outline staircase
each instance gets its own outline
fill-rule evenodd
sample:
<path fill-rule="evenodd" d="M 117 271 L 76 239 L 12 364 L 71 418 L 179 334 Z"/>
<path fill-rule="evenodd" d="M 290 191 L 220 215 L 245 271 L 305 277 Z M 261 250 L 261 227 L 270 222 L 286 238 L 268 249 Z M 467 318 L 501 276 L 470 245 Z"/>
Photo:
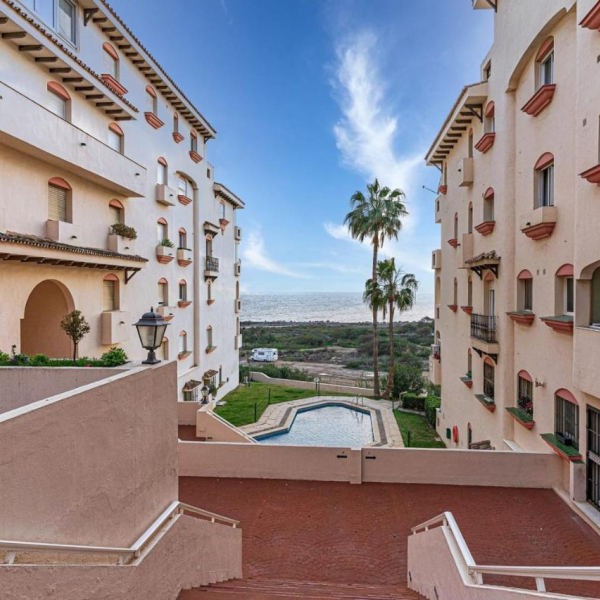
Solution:
<path fill-rule="evenodd" d="M 311 600 L 335 599 L 340 600 L 417 600 L 423 597 L 403 586 L 378 586 L 359 584 L 340 584 L 319 582 L 248 578 L 248 579 L 229 581 L 182 592 L 177 600 L 224 600 L 228 599 L 237 600 L 273 600 L 283 598 L 293 598 Z"/>

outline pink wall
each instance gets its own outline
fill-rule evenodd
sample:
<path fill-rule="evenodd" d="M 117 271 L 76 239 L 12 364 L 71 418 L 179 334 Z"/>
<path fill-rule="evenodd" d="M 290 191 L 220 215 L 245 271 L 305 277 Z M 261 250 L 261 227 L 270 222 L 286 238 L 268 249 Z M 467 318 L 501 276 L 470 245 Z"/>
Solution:
<path fill-rule="evenodd" d="M 126 598 L 130 600 L 175 600 L 181 590 L 242 576 L 242 530 L 225 525 L 215 524 L 189 516 L 180 516 L 148 552 L 138 560 L 135 566 L 97 565 L 72 565 L 0 566 L 0 585 L 3 600 L 19 600 L 23 598 L 46 598 L 51 588 L 53 597 L 63 600 L 104 600 L 108 598 Z"/>
<path fill-rule="evenodd" d="M 484 451 L 386 448 L 367 448 L 359 450 L 302 446 L 274 446 L 258 444 L 244 444 L 179 442 L 179 472 L 181 476 L 216 477 L 234 477 L 331 481 L 409 483 L 420 483 L 446 485 L 468 485 L 549 488 L 562 486 L 562 460 L 554 454 L 545 454 Z"/>
<path fill-rule="evenodd" d="M 0 479 L 2 486 L 0 497 L 0 539 L 95 545 L 129 546 L 178 495 L 177 462 L 176 363 L 164 363 L 155 367 L 135 369 L 55 397 L 44 406 L 31 405 L 11 418 L 0 421 Z"/>
<path fill-rule="evenodd" d="M 83 368 L 62 368 L 0 367 L 0 414 L 61 393 L 121 373 L 123 369 Z"/>

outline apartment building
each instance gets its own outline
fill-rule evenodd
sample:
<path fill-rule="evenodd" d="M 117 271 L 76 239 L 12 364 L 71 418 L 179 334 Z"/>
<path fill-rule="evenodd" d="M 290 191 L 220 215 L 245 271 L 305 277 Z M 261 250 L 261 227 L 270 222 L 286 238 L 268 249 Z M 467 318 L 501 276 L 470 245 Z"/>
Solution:
<path fill-rule="evenodd" d="M 1 349 L 59 357 L 70 356 L 70 342 L 58 326 L 62 317 L 72 309 L 82 310 L 92 329 L 80 344 L 80 356 L 98 356 L 113 346 L 123 347 L 132 361 L 146 357 L 132 325 L 153 306 L 170 322 L 159 358 L 177 361 L 179 395 L 187 381 L 211 381 L 225 393 L 237 385 L 241 339 L 239 325 L 240 229 L 236 224 L 236 213 L 245 203 L 215 178 L 214 168 L 207 160 L 207 145 L 217 135 L 215 130 L 105 0 L 0 0 L 0 231 Z M 192 384 L 194 398 L 200 389 Z"/>
<path fill-rule="evenodd" d="M 578 494 L 600 509 L 600 235 L 600 189 L 599 122 L 600 108 L 600 3 L 593 0 L 472 0 L 473 8 L 494 11 L 494 41 L 481 66 L 481 81 L 463 88 L 426 157 L 427 164 L 440 170 L 439 196 L 435 200 L 435 220 L 441 224 L 441 248 L 433 252 L 432 265 L 435 272 L 435 342 L 430 359 L 430 379 L 443 388 L 437 429 L 451 447 L 466 448 L 487 440 L 497 450 L 557 452 L 565 461 L 565 481 L 571 480 Z"/>

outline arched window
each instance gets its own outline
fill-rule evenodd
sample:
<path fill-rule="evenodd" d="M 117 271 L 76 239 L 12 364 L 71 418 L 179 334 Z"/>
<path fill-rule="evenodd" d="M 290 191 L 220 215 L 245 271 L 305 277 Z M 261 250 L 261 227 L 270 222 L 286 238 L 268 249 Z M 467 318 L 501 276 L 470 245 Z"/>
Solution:
<path fill-rule="evenodd" d="M 469 348 L 467 354 L 467 372 L 466 376 L 470 379 L 472 379 L 472 353 L 471 348 Z"/>
<path fill-rule="evenodd" d="M 469 234 L 473 233 L 473 206 L 472 201 L 469 205 L 468 210 L 468 232 Z"/>
<path fill-rule="evenodd" d="M 161 278 L 158 282 L 158 306 L 169 306 L 168 299 L 168 282 L 165 278 Z"/>
<path fill-rule="evenodd" d="M 163 157 L 159 157 L 157 163 L 157 183 L 161 185 L 168 185 L 168 163 Z"/>
<path fill-rule="evenodd" d="M 158 100 L 156 92 L 152 86 L 148 85 L 146 88 L 146 111 L 157 116 L 158 114 Z"/>
<path fill-rule="evenodd" d="M 189 204 L 192 201 L 193 189 L 191 182 L 184 176 L 180 174 L 178 180 L 178 198 L 181 203 L 185 205 Z"/>
<path fill-rule="evenodd" d="M 198 152 L 198 143 L 197 134 L 193 129 L 190 133 L 190 151 L 196 153 Z"/>
<path fill-rule="evenodd" d="M 187 302 L 188 299 L 187 294 L 187 283 L 184 279 L 179 282 L 179 301 L 182 302 Z"/>
<path fill-rule="evenodd" d="M 121 202 L 115 199 L 112 199 L 109 203 L 110 224 L 121 224 L 125 222 L 124 213 L 124 208 Z"/>
<path fill-rule="evenodd" d="M 555 314 L 560 315 L 574 315 L 574 269 L 572 264 L 564 264 L 556 271 L 556 310 Z"/>
<path fill-rule="evenodd" d="M 206 330 L 207 336 L 207 349 L 212 349 L 213 347 L 213 330 L 211 326 L 208 326 Z"/>
<path fill-rule="evenodd" d="M 176 143 L 180 143 L 184 138 L 184 136 L 180 133 L 179 126 L 179 118 L 177 113 L 174 113 L 173 118 L 173 138 Z"/>
<path fill-rule="evenodd" d="M 185 331 L 181 331 L 179 335 L 179 357 L 182 358 L 188 353 L 188 347 L 187 334 Z"/>
<path fill-rule="evenodd" d="M 454 226 L 453 235 L 453 239 L 457 240 L 458 238 L 458 215 L 459 214 L 455 213 L 454 220 Z"/>
<path fill-rule="evenodd" d="M 484 222 L 492 222 L 495 220 L 494 211 L 494 197 L 495 193 L 493 188 L 489 187 L 484 194 Z"/>
<path fill-rule="evenodd" d="M 560 389 L 555 394 L 555 434 L 559 442 L 570 445 L 577 449 L 579 445 L 579 408 L 578 403 L 574 396 L 566 389 Z"/>
<path fill-rule="evenodd" d="M 240 298 L 240 285 L 239 281 L 236 281 L 236 300 L 239 300 Z"/>
<path fill-rule="evenodd" d="M 223 383 L 222 372 L 222 366 L 219 366 L 218 377 L 218 384 L 220 387 Z"/>
<path fill-rule="evenodd" d="M 222 220 L 226 220 L 226 206 L 224 202 L 221 202 L 220 205 L 220 219 Z"/>
<path fill-rule="evenodd" d="M 187 233 L 185 229 L 184 228 L 180 228 L 178 233 L 179 235 L 179 245 L 178 247 L 182 249 L 186 249 L 188 248 L 187 243 Z"/>
<path fill-rule="evenodd" d="M 212 236 L 208 235 L 206 237 L 206 256 L 207 258 L 211 258 L 213 254 Z"/>
<path fill-rule="evenodd" d="M 474 152 L 474 147 L 473 130 L 474 129 L 470 128 L 468 138 L 468 156 L 469 158 L 473 158 Z"/>
<path fill-rule="evenodd" d="M 493 401 L 495 397 L 495 367 L 494 363 L 491 358 L 487 357 L 484 361 L 483 368 L 483 392 L 485 396 L 489 399 Z"/>
<path fill-rule="evenodd" d="M 484 133 L 495 133 L 495 103 L 492 101 L 490 101 L 487 106 L 484 113 Z"/>
<path fill-rule="evenodd" d="M 207 284 L 207 302 L 209 305 L 213 303 L 214 302 L 212 296 L 212 281 L 208 279 Z"/>
<path fill-rule="evenodd" d="M 536 90 L 545 85 L 552 85 L 554 82 L 554 37 L 549 37 L 539 48 L 536 58 Z"/>
<path fill-rule="evenodd" d="M 600 328 L 600 267 L 597 267 L 592 275 L 591 286 L 591 325 L 596 328 Z"/>
<path fill-rule="evenodd" d="M 454 279 L 453 292 L 453 300 L 452 304 L 455 306 L 459 305 L 458 304 L 458 283 L 457 278 Z"/>
<path fill-rule="evenodd" d="M 122 154 L 124 153 L 124 134 L 122 129 L 115 123 L 110 123 L 108 130 L 108 145 L 114 150 Z"/>
<path fill-rule="evenodd" d="M 163 360 L 169 360 L 169 342 L 168 338 L 164 337 L 163 336 L 163 341 L 161 347 L 161 352 L 160 352 L 162 361 Z"/>
<path fill-rule="evenodd" d="M 72 188 L 63 178 L 56 177 L 49 180 L 48 185 L 48 220 L 72 223 Z"/>
<path fill-rule="evenodd" d="M 107 42 L 103 44 L 103 75 L 108 75 L 116 81 L 119 81 L 120 75 L 120 69 L 119 56 L 115 48 Z"/>
<path fill-rule="evenodd" d="M 518 278 L 517 301 L 518 310 L 523 311 L 533 311 L 533 276 L 529 270 L 523 270 L 519 273 Z"/>
<path fill-rule="evenodd" d="M 115 274 L 109 274 L 104 277 L 103 284 L 103 312 L 115 311 L 119 309 L 119 280 Z"/>
<path fill-rule="evenodd" d="M 467 306 L 472 308 L 473 304 L 473 295 L 472 280 L 471 276 L 469 276 L 467 286 Z"/>
<path fill-rule="evenodd" d="M 168 233 L 168 223 L 164 218 L 160 218 L 157 222 L 157 239 L 159 244 L 165 240 L 169 240 Z"/>
<path fill-rule="evenodd" d="M 527 371 L 521 370 L 517 376 L 517 407 L 532 417 L 533 417 L 533 380 Z"/>
<path fill-rule="evenodd" d="M 554 206 L 554 156 L 550 153 L 544 153 L 538 160 L 534 168 L 535 174 L 535 199 L 534 208 L 550 206 Z"/>
<path fill-rule="evenodd" d="M 48 108 L 49 110 L 63 119 L 70 122 L 71 118 L 71 100 L 70 96 L 64 87 L 56 82 L 50 82 L 47 84 L 48 98 Z"/>

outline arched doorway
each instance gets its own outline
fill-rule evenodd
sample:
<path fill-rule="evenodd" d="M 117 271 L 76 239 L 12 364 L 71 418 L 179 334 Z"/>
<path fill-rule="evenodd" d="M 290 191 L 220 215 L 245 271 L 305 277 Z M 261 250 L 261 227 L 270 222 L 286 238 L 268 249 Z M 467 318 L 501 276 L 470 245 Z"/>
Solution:
<path fill-rule="evenodd" d="M 73 299 L 69 291 L 62 283 L 51 280 L 46 280 L 37 285 L 30 294 L 25 307 L 24 317 L 21 321 L 21 352 L 30 355 L 42 353 L 52 358 L 69 358 L 72 354 L 71 342 L 64 332 L 60 329 L 60 322 L 63 317 L 74 309 Z"/>

